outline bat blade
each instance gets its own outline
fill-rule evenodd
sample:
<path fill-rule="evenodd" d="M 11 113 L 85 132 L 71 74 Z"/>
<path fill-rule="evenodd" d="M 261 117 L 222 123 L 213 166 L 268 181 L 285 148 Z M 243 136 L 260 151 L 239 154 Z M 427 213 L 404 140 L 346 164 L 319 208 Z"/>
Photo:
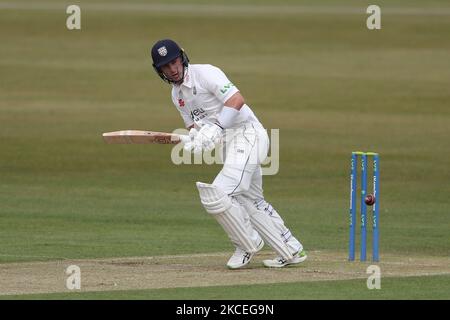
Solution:
<path fill-rule="evenodd" d="M 103 133 L 103 138 L 106 143 L 111 144 L 176 144 L 182 141 L 180 135 L 170 133 L 150 131 L 136 130 L 122 130 L 120 131 L 109 132 Z"/>

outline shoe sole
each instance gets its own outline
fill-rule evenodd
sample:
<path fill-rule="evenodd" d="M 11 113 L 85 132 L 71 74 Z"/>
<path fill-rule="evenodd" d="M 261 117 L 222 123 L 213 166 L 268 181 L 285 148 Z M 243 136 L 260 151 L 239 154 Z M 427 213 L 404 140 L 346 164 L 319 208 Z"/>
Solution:
<path fill-rule="evenodd" d="M 263 248 L 265 244 L 263 240 L 261 238 L 261 241 L 258 246 L 255 253 L 253 253 L 246 263 L 238 266 L 231 266 L 227 264 L 228 269 L 229 269 L 233 270 L 242 268 L 249 264 L 254 255 L 258 252 Z"/>
<path fill-rule="evenodd" d="M 299 257 L 294 261 L 285 263 L 281 265 L 277 264 L 271 264 L 271 261 L 273 260 L 267 260 L 263 261 L 264 266 L 270 268 L 281 268 L 286 266 L 295 265 L 300 264 L 298 263 L 304 262 L 307 258 L 306 254 L 305 256 L 301 257 Z"/>

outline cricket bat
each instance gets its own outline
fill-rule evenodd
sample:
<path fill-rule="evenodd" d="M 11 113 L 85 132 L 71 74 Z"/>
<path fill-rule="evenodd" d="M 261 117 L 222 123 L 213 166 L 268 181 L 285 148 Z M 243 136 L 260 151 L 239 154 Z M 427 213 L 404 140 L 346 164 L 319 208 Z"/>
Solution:
<path fill-rule="evenodd" d="M 133 130 L 122 130 L 120 131 L 109 132 L 103 133 L 103 138 L 106 143 L 111 144 L 176 144 L 181 142 L 184 137 L 189 138 L 186 136 L 176 134 L 160 132 L 151 131 Z"/>

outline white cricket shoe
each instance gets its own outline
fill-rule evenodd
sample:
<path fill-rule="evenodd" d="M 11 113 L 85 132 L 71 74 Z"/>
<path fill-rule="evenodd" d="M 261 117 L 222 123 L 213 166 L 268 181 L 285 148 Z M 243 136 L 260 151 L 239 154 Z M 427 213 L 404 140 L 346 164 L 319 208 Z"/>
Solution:
<path fill-rule="evenodd" d="M 284 258 L 280 257 L 278 257 L 272 260 L 264 260 L 263 262 L 264 266 L 271 268 L 280 268 L 289 265 L 301 263 L 307 259 L 307 256 L 305 250 L 303 250 L 299 253 L 296 253 L 293 258 L 289 260 L 285 260 Z"/>
<path fill-rule="evenodd" d="M 228 261 L 227 263 L 227 267 L 231 269 L 236 269 L 241 268 L 247 265 L 255 254 L 262 249 L 264 245 L 264 241 L 261 239 L 259 245 L 258 243 L 257 251 L 254 253 L 250 253 L 243 250 L 237 247 L 234 253 Z"/>

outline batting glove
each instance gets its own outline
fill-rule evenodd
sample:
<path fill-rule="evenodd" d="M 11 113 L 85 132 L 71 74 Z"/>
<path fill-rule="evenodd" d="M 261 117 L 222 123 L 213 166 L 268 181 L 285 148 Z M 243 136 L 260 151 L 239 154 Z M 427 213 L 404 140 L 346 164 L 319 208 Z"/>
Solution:
<path fill-rule="evenodd" d="M 191 152 L 194 147 L 194 140 L 198 133 L 198 130 L 194 128 L 191 128 L 188 135 L 181 139 L 184 144 L 184 150 L 188 152 Z"/>
<path fill-rule="evenodd" d="M 210 151 L 214 149 L 216 144 L 220 143 L 222 135 L 223 129 L 215 124 L 204 124 L 198 132 L 193 141 L 194 145 L 194 153 L 200 153 L 203 151 Z"/>

